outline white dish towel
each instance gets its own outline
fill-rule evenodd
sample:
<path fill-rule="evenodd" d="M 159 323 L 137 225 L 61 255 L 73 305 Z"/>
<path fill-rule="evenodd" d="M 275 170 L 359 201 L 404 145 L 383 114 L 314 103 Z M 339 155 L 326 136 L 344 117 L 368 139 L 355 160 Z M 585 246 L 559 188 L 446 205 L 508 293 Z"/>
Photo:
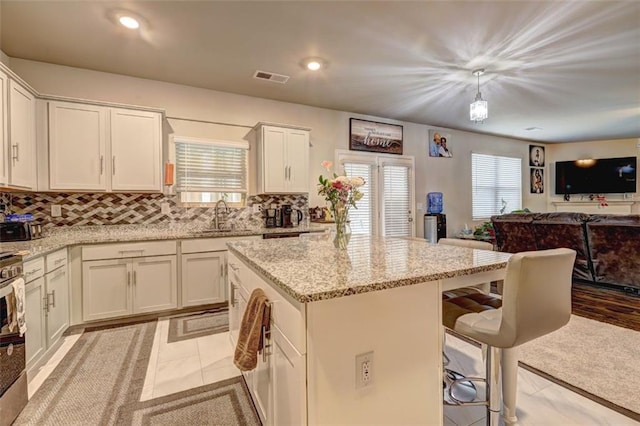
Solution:
<path fill-rule="evenodd" d="M 18 278 L 12 282 L 12 286 L 13 286 L 16 305 L 15 314 L 15 320 L 17 321 L 19 332 L 22 337 L 27 330 L 25 318 L 25 280 L 22 278 Z"/>

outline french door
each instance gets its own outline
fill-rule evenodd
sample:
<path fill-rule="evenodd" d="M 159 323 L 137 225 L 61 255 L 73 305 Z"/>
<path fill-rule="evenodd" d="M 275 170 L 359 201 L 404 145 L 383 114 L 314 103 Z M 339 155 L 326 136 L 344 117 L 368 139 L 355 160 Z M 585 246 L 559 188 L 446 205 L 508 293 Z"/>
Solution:
<path fill-rule="evenodd" d="M 350 209 L 349 216 L 352 233 L 376 236 L 415 236 L 414 215 L 414 158 L 407 156 L 398 156 L 363 154 L 357 154 L 339 151 L 337 155 L 337 163 L 344 171 L 347 176 L 359 176 L 365 179 L 366 183 L 361 189 L 364 195 L 362 199 L 357 203 L 357 209 Z"/>

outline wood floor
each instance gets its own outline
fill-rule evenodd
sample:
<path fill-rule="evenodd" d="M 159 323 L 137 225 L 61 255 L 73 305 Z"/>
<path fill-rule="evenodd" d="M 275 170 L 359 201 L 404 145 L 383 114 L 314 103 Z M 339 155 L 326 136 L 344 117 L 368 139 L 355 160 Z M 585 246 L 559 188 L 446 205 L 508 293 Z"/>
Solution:
<path fill-rule="evenodd" d="M 619 290 L 595 286 L 578 282 L 574 282 L 572 292 L 573 314 L 627 328 L 640 331 L 640 297 L 638 296 L 627 294 Z"/>

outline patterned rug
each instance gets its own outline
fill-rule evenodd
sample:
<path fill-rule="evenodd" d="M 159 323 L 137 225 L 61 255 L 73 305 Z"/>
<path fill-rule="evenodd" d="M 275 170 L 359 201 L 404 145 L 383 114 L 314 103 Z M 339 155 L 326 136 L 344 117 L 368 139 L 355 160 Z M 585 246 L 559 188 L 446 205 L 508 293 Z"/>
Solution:
<path fill-rule="evenodd" d="M 223 307 L 193 314 L 177 316 L 170 319 L 169 324 L 168 343 L 171 343 L 184 340 L 225 332 L 229 330 L 228 315 L 228 307 Z"/>
<path fill-rule="evenodd" d="M 117 425 L 156 425 L 160 426 L 169 425 L 204 425 L 229 426 L 236 425 L 257 426 L 261 424 L 250 399 L 246 386 L 242 377 L 236 377 L 224 381 L 196 388 L 170 395 L 121 407 Z"/>
<path fill-rule="evenodd" d="M 140 399 L 153 342 L 157 321 L 139 324 L 85 332 L 66 355 L 30 400 L 15 422 L 13 426 L 28 425 L 47 426 L 114 425 L 117 421 L 119 407 Z"/>

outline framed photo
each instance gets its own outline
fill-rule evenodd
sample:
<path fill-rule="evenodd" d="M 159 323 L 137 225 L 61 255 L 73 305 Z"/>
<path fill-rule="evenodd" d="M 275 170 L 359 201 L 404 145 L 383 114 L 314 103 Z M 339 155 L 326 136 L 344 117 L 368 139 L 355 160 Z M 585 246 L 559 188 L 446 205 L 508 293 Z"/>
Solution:
<path fill-rule="evenodd" d="M 541 167 L 545 166 L 545 148 L 542 146 L 533 145 L 529 145 L 529 165 L 532 167 Z"/>
<path fill-rule="evenodd" d="M 349 150 L 376 152 L 401 155 L 403 151 L 403 125 L 388 124 L 358 119 L 354 118 L 350 118 L 350 139 Z"/>
<path fill-rule="evenodd" d="M 429 157 L 440 157 L 449 158 L 453 157 L 450 142 L 450 134 L 445 134 L 437 130 L 429 130 Z"/>
<path fill-rule="evenodd" d="M 531 168 L 530 183 L 530 192 L 533 194 L 544 194 L 544 168 Z"/>

